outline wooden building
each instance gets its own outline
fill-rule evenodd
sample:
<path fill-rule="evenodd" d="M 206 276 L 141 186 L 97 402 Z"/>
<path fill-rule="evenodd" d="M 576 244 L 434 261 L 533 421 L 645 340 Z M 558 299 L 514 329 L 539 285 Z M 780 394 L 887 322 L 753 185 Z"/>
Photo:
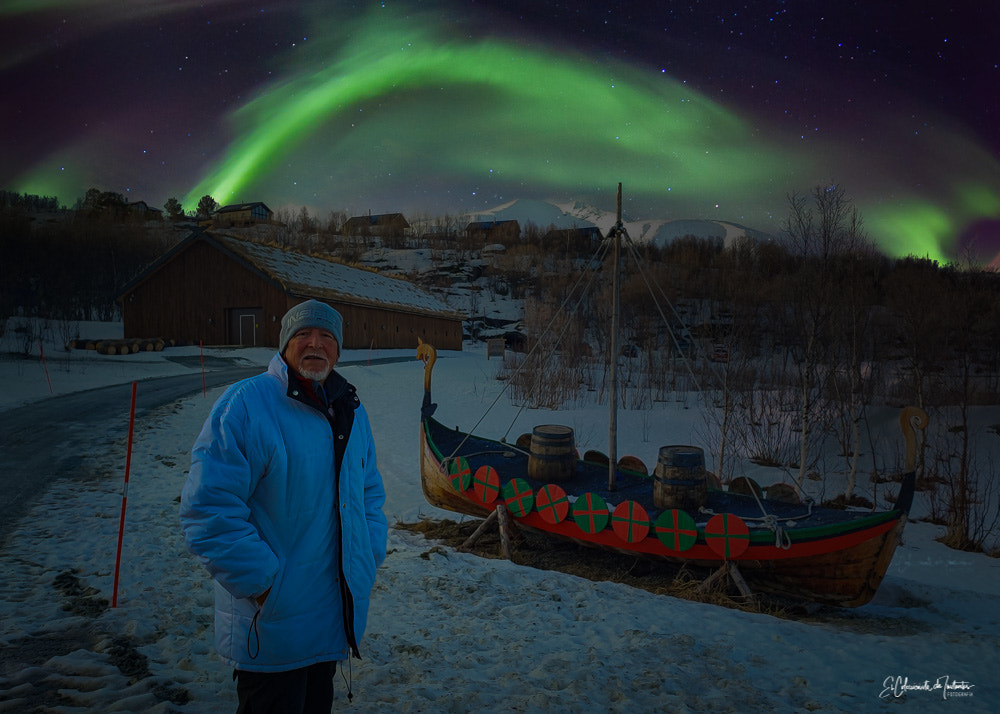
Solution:
<path fill-rule="evenodd" d="M 512 242 L 520 239 L 521 229 L 517 220 L 506 220 L 496 221 L 489 221 L 471 222 L 466 227 L 466 233 L 468 237 L 493 242 Z"/>
<path fill-rule="evenodd" d="M 238 227 L 245 227 L 255 225 L 272 223 L 273 213 L 263 202 L 253 202 L 251 203 L 234 204 L 221 207 L 213 213 L 211 223 L 213 228 Z"/>
<path fill-rule="evenodd" d="M 341 230 L 341 235 L 401 237 L 411 227 L 401 212 L 400 213 L 381 214 L 351 217 L 346 221 Z"/>
<path fill-rule="evenodd" d="M 441 349 L 462 350 L 462 317 L 437 298 L 410 282 L 320 258 L 219 234 L 194 232 L 125 287 L 117 299 L 121 303 L 125 337 L 158 337 L 196 344 L 278 346 L 281 316 L 294 305 L 311 298 L 330 304 L 344 316 L 344 349 L 381 348 L 414 348 L 419 337 Z"/>
<path fill-rule="evenodd" d="M 138 202 L 126 203 L 124 207 L 129 216 L 135 217 L 141 220 L 162 220 L 162 210 L 158 208 L 150 206 L 144 201 L 136 201 Z"/>

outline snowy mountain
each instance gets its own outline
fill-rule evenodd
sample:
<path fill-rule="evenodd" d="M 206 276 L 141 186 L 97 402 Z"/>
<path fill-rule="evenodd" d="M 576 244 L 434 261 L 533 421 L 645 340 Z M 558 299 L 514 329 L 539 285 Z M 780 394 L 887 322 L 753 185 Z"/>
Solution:
<path fill-rule="evenodd" d="M 516 220 L 521 224 L 522 230 L 530 223 L 544 230 L 552 226 L 559 229 L 597 227 L 604 229 L 604 225 L 591 218 L 605 219 L 594 209 L 587 210 L 584 206 L 578 211 L 569 211 L 566 206 L 561 206 L 554 203 L 538 200 L 516 199 L 486 211 L 470 214 L 469 221 L 497 221 Z M 614 224 L 615 216 L 611 213 L 609 222 L 605 221 L 608 227 Z M 581 204 L 571 204 L 576 207 Z"/>
<path fill-rule="evenodd" d="M 558 229 L 598 227 L 603 233 L 609 231 L 616 223 L 616 214 L 612 211 L 605 211 L 577 201 L 561 203 L 537 200 L 515 199 L 487 211 L 469 214 L 468 221 L 490 221 L 517 220 L 523 228 L 530 223 L 544 230 L 551 226 Z M 637 242 L 649 242 L 662 246 L 680 237 L 693 236 L 700 238 L 720 238 L 728 245 L 735 239 L 746 236 L 759 240 L 774 240 L 772 235 L 732 222 L 694 219 L 635 219 L 623 214 L 623 223 L 631 238 Z"/>
<path fill-rule="evenodd" d="M 746 237 L 761 241 L 773 241 L 773 236 L 735 223 L 709 220 L 675 219 L 677 220 L 647 221 L 638 221 L 626 224 L 630 236 L 638 242 L 654 244 L 661 247 L 681 237 L 692 236 L 704 239 L 720 238 L 727 247 L 736 239 Z"/>

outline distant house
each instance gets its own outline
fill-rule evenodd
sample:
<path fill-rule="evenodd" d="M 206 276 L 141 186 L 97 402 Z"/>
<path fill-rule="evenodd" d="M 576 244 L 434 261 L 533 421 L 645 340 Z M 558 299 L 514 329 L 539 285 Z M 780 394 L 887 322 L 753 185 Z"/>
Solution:
<path fill-rule="evenodd" d="M 466 227 L 466 233 L 468 237 L 494 242 L 519 240 L 521 231 L 518 221 L 514 220 L 502 220 L 500 221 L 489 221 L 471 222 Z"/>
<path fill-rule="evenodd" d="M 366 235 L 400 237 L 411 227 L 402 213 L 389 213 L 381 214 L 351 217 L 346 221 L 341 230 L 341 235 Z"/>
<path fill-rule="evenodd" d="M 141 220 L 162 220 L 162 210 L 148 205 L 144 200 L 131 203 L 125 203 L 124 208 L 129 216 L 133 216 Z"/>
<path fill-rule="evenodd" d="M 254 202 L 252 203 L 233 204 L 221 207 L 212 214 L 212 227 L 216 228 L 237 227 L 245 227 L 254 225 L 272 223 L 273 213 L 263 202 Z"/>
<path fill-rule="evenodd" d="M 334 306 L 344 317 L 344 349 L 379 348 L 414 348 L 418 337 L 442 349 L 462 349 L 462 317 L 437 298 L 409 282 L 320 258 L 218 234 L 194 232 L 125 287 L 117 299 L 121 303 L 125 337 L 160 337 L 188 343 L 277 346 L 282 315 L 292 306 L 310 297 Z"/>

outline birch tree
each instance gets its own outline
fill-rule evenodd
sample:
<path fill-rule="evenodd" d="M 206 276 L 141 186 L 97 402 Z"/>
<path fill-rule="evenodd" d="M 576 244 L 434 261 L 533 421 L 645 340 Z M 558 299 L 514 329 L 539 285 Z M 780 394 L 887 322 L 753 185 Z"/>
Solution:
<path fill-rule="evenodd" d="M 868 242 L 860 215 L 841 186 L 816 186 L 810 196 L 794 193 L 788 196 L 790 211 L 783 230 L 791 252 L 798 260 L 798 271 L 790 278 L 788 303 L 796 335 L 793 350 L 798 373 L 800 438 L 797 483 L 802 488 L 810 462 L 810 446 L 820 435 L 820 410 L 823 390 L 830 373 L 830 345 L 834 316 L 839 308 L 840 294 L 837 278 L 838 261 Z"/>

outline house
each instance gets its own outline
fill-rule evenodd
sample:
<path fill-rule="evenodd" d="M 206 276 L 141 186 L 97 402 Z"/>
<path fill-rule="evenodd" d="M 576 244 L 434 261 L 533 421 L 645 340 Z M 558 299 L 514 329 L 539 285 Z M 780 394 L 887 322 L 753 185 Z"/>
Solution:
<path fill-rule="evenodd" d="M 321 258 L 223 235 L 195 231 L 126 286 L 117 298 L 122 307 L 124 337 L 159 337 L 188 343 L 271 346 L 278 345 L 281 318 L 291 306 L 311 298 L 330 304 L 344 316 L 344 349 L 414 348 L 418 337 L 442 349 L 462 350 L 462 317 L 437 298 L 409 282 Z"/>
<path fill-rule="evenodd" d="M 253 225 L 272 223 L 273 213 L 263 202 L 250 203 L 234 204 L 221 207 L 212 214 L 212 227 L 216 228 L 235 227 L 245 227 Z"/>
<path fill-rule="evenodd" d="M 350 217 L 341 228 L 341 235 L 347 235 L 401 237 L 410 227 L 409 223 L 401 213 L 382 214 Z"/>
<path fill-rule="evenodd" d="M 123 206 L 129 216 L 133 216 L 141 220 L 162 220 L 162 210 L 158 208 L 150 206 L 144 201 L 136 201 L 138 202 L 127 203 Z"/>
<path fill-rule="evenodd" d="M 515 241 L 519 240 L 521 231 L 518 221 L 514 220 L 506 220 L 496 221 L 489 221 L 471 222 L 466 227 L 466 234 L 470 237 L 492 242 Z"/>

